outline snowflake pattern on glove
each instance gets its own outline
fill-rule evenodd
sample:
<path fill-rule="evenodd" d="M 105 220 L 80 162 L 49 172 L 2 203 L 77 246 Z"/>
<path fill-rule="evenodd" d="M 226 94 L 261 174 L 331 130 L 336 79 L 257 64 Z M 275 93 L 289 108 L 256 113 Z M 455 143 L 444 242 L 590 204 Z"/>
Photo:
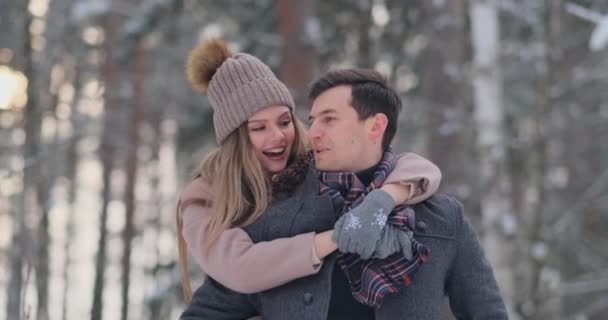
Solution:
<path fill-rule="evenodd" d="M 386 224 L 388 216 L 384 213 L 384 209 L 380 209 L 372 215 L 376 218 L 372 221 L 372 226 L 378 226 L 381 228 L 383 228 Z"/>
<path fill-rule="evenodd" d="M 359 218 L 355 216 L 351 215 L 350 214 L 347 218 L 346 223 L 345 230 L 356 230 L 361 228 L 361 222 Z"/>

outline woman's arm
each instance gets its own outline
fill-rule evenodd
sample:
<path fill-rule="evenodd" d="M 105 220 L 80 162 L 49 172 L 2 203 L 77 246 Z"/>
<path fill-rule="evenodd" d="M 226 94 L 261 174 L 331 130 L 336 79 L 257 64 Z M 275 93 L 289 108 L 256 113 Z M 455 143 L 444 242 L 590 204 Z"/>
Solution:
<path fill-rule="evenodd" d="M 381 189 L 390 194 L 393 198 L 396 204 L 414 204 L 419 203 L 427 199 L 436 192 L 440 184 L 442 176 L 440 169 L 433 163 L 425 158 L 413 153 L 405 153 L 400 155 L 396 166 L 387 178 Z"/>
<path fill-rule="evenodd" d="M 313 241 L 314 239 L 313 250 L 313 261 L 318 264 L 320 264 L 321 260 L 336 250 L 337 250 L 337 245 L 332 239 L 333 230 L 329 230 L 315 235 Z"/>
<path fill-rule="evenodd" d="M 211 209 L 207 205 L 210 197 L 209 188 L 202 180 L 196 179 L 183 191 L 181 201 L 182 205 L 181 212 L 183 224 L 182 235 L 187 245 L 190 254 L 206 273 L 228 288 L 243 293 L 253 293 L 269 289 L 283 284 L 298 278 L 313 274 L 320 270 L 321 263 L 320 259 L 332 252 L 331 243 L 319 240 L 327 237 L 327 235 L 311 233 L 302 234 L 289 238 L 283 238 L 265 242 L 254 243 L 244 230 L 240 228 L 232 228 L 223 232 L 217 242 L 213 244 L 206 255 L 202 252 L 205 236 L 205 231 L 210 222 L 212 215 Z M 322 243 L 317 246 L 317 242 Z"/>

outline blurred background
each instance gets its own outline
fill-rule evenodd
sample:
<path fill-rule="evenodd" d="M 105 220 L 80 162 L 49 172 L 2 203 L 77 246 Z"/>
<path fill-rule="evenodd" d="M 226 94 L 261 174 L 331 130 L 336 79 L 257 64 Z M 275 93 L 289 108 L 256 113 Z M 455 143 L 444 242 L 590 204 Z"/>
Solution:
<path fill-rule="evenodd" d="M 442 191 L 462 200 L 492 263 L 512 319 L 608 319 L 608 142 L 608 16 L 608 1 L 576 0 L 354 0 L 317 1 L 275 0 L 1 0 L 0 9 L 0 319 L 176 319 L 184 307 L 176 262 L 174 206 L 178 195 L 206 148 L 215 145 L 208 99 L 193 92 L 184 77 L 184 63 L 189 49 L 204 39 L 222 37 L 237 51 L 252 53 L 271 66 L 294 93 L 303 120 L 310 108 L 305 94 L 309 83 L 329 68 L 341 67 L 372 67 L 384 74 L 405 101 L 395 146 L 398 151 L 414 151 L 429 158 L 443 169 Z"/>

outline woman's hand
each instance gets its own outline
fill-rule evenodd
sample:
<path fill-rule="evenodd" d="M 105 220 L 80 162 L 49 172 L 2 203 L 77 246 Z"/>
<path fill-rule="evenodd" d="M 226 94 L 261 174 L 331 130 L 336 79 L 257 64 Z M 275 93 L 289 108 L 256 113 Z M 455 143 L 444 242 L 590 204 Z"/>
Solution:
<path fill-rule="evenodd" d="M 384 191 L 390 195 L 393 199 L 395 204 L 398 205 L 405 203 L 409 199 L 411 195 L 411 184 L 389 183 L 391 184 L 384 184 L 380 189 Z"/>

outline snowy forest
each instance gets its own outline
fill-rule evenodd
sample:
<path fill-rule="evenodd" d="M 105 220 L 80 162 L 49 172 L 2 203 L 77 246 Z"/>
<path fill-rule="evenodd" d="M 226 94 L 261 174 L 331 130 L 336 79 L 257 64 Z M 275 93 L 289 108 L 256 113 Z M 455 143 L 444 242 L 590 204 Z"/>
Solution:
<path fill-rule="evenodd" d="M 385 75 L 404 103 L 394 147 L 399 152 L 412 151 L 427 157 L 442 169 L 441 192 L 457 196 L 477 231 L 494 271 L 512 319 L 608 320 L 608 120 L 608 1 L 576 0 L 327 0 L 0 0 L 0 319 L 70 320 L 75 319 L 177 319 L 184 308 L 177 257 L 175 215 L 177 197 L 207 149 L 215 144 L 209 100 L 192 90 L 185 77 L 184 66 L 189 50 L 204 39 L 224 38 L 235 51 L 249 52 L 267 63 L 294 94 L 301 120 L 308 115 L 307 89 L 312 80 L 333 67 L 371 67 Z M 199 285 L 205 277 L 201 271 L 192 277 Z"/>

